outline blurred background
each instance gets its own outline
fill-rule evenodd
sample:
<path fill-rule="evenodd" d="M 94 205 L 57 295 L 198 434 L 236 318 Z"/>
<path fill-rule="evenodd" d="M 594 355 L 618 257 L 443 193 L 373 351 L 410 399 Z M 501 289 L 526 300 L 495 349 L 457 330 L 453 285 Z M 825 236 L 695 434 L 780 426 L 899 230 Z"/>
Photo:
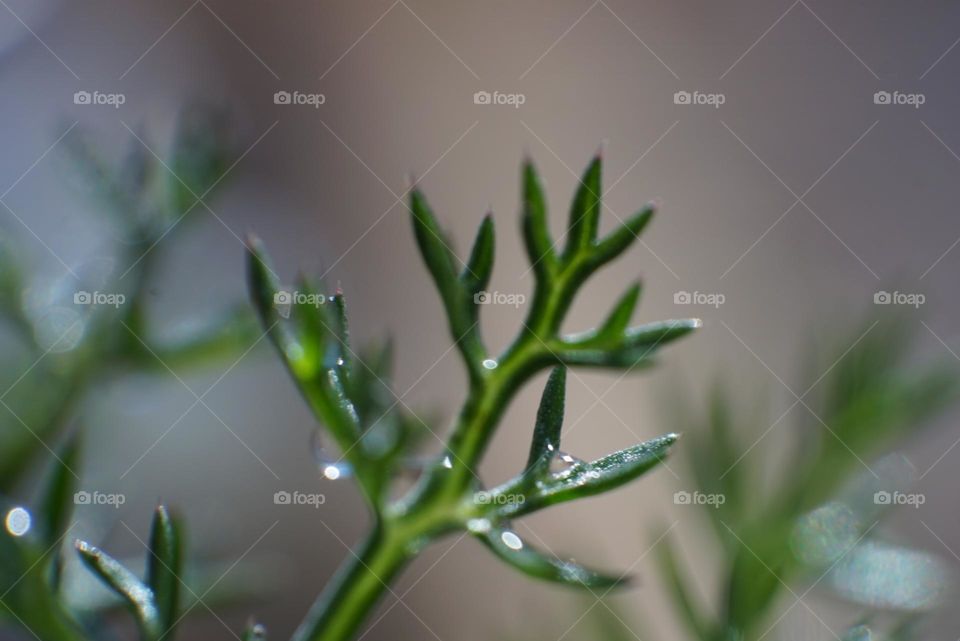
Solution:
<path fill-rule="evenodd" d="M 466 389 L 437 298 L 416 251 L 403 198 L 415 176 L 462 252 L 488 207 L 498 223 L 498 259 L 491 290 L 529 296 L 532 282 L 517 230 L 520 160 L 532 156 L 544 178 L 557 231 L 579 175 L 599 145 L 605 144 L 606 229 L 656 197 L 661 211 L 639 246 L 603 273 L 575 304 L 569 330 L 594 325 L 632 278 L 645 282 L 640 320 L 693 316 L 704 318 L 704 330 L 663 353 L 659 369 L 629 376 L 577 372 L 569 381 L 565 449 L 586 459 L 671 430 L 676 402 L 699 409 L 717 376 L 779 417 L 815 381 L 801 369 L 809 339 L 828 327 L 885 312 L 883 292 L 924 296 L 919 306 L 901 305 L 925 358 L 953 360 L 960 349 L 957 300 L 960 109 L 960 5 L 954 2 L 627 2 L 620 0 L 536 2 L 395 0 L 379 2 L 140 2 L 0 0 L 0 202 L 0 225 L 34 261 L 37 278 L 55 279 L 91 260 L 111 260 L 118 241 L 62 144 L 82 128 L 117 159 L 136 136 L 161 155 L 183 104 L 199 102 L 229 107 L 238 126 L 239 153 L 216 199 L 197 209 L 194 231 L 163 247 L 148 312 L 163 327 L 245 300 L 242 237 L 251 230 L 263 237 L 288 282 L 301 268 L 346 291 L 355 341 L 393 335 L 397 350 L 397 392 L 408 405 L 452 417 Z M 123 506 L 82 506 L 77 534 L 118 552 L 140 555 L 151 508 L 160 497 L 186 515 L 192 556 L 266 564 L 279 572 L 267 598 L 231 607 L 199 608 L 182 632 L 185 639 L 226 638 L 253 614 L 269 626 L 272 638 L 285 638 L 368 523 L 351 482 L 320 477 L 310 443 L 314 422 L 273 352 L 262 342 L 238 359 L 179 377 L 176 372 L 114 380 L 85 401 L 83 487 L 124 493 Z M 449 540 L 429 550 L 405 574 L 367 639 L 595 638 L 581 617 L 593 601 L 513 573 L 470 539 Z M 670 498 L 693 483 L 681 462 L 621 491 L 527 519 L 520 530 L 551 549 L 604 568 L 631 567 L 641 580 L 613 601 L 657 639 L 678 636 L 666 598 L 650 571 L 651 523 L 673 524 L 702 595 L 715 594 L 716 552 L 702 539 L 703 521 Z M 903 451 L 921 476 L 922 524 L 913 512 L 895 515 L 889 527 L 913 544 L 960 566 L 960 520 L 955 493 L 960 433 L 954 411 Z M 515 473 L 524 462 L 540 387 L 533 384 L 510 410 L 481 473 L 491 484 Z M 812 595 L 783 619 L 780 639 L 834 638 L 814 618 L 831 618 L 832 602 Z M 522 306 L 490 305 L 483 314 L 484 334 L 494 348 L 509 342 L 526 311 Z M 273 493 L 298 490 L 325 494 L 321 508 L 275 506 Z M 751 455 L 791 456 L 788 440 L 774 426 Z M 957 631 L 960 612 L 938 613 L 936 630 Z"/>

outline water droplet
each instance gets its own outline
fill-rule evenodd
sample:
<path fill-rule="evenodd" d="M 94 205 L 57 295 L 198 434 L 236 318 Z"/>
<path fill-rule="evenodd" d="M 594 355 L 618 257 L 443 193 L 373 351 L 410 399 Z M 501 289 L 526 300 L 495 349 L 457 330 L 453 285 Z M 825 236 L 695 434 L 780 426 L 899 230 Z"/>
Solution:
<path fill-rule="evenodd" d="M 350 476 L 352 471 L 351 466 L 330 455 L 323 447 L 321 432 L 319 429 L 313 432 L 311 443 L 314 458 L 323 477 L 330 480 L 335 480 Z"/>
<path fill-rule="evenodd" d="M 562 451 L 557 451 L 556 455 L 551 459 L 550 466 L 550 472 L 553 474 L 561 474 L 566 473 L 578 466 L 585 465 L 584 461 L 576 457 Z"/>
<path fill-rule="evenodd" d="M 323 469 L 323 474 L 326 478 L 330 480 L 334 480 L 338 479 L 341 475 L 342 471 L 338 466 L 330 464 L 332 465 L 326 465 Z"/>
<path fill-rule="evenodd" d="M 467 528 L 471 533 L 480 534 L 488 532 L 491 528 L 491 524 L 489 520 L 484 518 L 474 518 L 467 521 Z"/>
<path fill-rule="evenodd" d="M 345 363 L 344 359 L 341 357 L 339 358 L 338 358 L 336 362 L 338 366 L 343 366 Z"/>
<path fill-rule="evenodd" d="M 498 362 L 493 359 L 486 359 L 481 363 L 487 370 L 492 370 L 498 367 Z"/>
<path fill-rule="evenodd" d="M 445 456 L 442 462 L 443 467 L 448 469 L 452 469 L 453 466 L 452 461 L 449 456 Z"/>
<path fill-rule="evenodd" d="M 519 551 L 523 548 L 523 543 L 519 536 L 513 532 L 509 531 L 506 531 L 501 534 L 501 539 L 504 544 L 511 549 Z"/>
<path fill-rule="evenodd" d="M 24 535 L 30 530 L 31 524 L 31 517 L 29 512 L 25 508 L 17 506 L 11 509 L 7 514 L 5 520 L 5 526 L 8 532 L 14 536 L 19 537 Z"/>

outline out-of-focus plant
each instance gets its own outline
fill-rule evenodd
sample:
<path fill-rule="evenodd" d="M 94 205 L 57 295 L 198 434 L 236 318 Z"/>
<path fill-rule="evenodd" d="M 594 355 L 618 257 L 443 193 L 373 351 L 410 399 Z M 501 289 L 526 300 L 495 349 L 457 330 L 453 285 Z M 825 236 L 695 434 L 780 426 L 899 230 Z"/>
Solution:
<path fill-rule="evenodd" d="M 845 639 L 910 639 L 917 616 L 941 603 L 949 584 L 945 566 L 935 556 L 881 539 L 877 525 L 884 513 L 899 502 L 891 497 L 906 496 L 913 470 L 903 457 L 889 452 L 913 439 L 924 424 L 957 398 L 957 372 L 948 367 L 910 365 L 911 333 L 899 319 L 884 319 L 865 327 L 810 360 L 811 389 L 796 405 L 797 424 L 790 456 L 779 456 L 761 441 L 768 431 L 786 421 L 784 415 L 774 422 L 758 421 L 756 413 L 739 407 L 719 386 L 712 395 L 707 417 L 684 419 L 685 448 L 698 495 L 716 499 L 700 501 L 699 514 L 712 525 L 713 540 L 721 553 L 721 601 L 709 609 L 701 602 L 690 578 L 691 572 L 668 535 L 657 546 L 660 574 L 671 591 L 680 617 L 692 637 L 706 641 L 752 641 L 770 636 L 777 620 L 772 617 L 778 607 L 789 607 L 814 587 L 831 593 L 852 605 L 858 623 L 846 633 Z M 878 612 L 901 622 L 881 637 L 869 627 Z M 679 494 L 684 498 L 694 495 L 691 487 Z"/>
<path fill-rule="evenodd" d="M 55 283 L 39 282 L 35 267 L 10 234 L 0 239 L 0 308 L 4 359 L 0 398 L 0 500 L 5 521 L 0 536 L 0 621 L 46 641 L 69 641 L 96 638 L 100 618 L 95 611 L 77 611 L 63 587 L 64 540 L 69 533 L 81 466 L 79 427 L 63 438 L 71 423 L 82 423 L 83 402 L 105 381 L 127 374 L 198 365 L 239 353 L 253 342 L 258 330 L 252 314 L 241 306 L 193 326 L 191 332 L 176 337 L 160 332 L 149 322 L 148 297 L 159 259 L 196 214 L 200 200 L 210 198 L 238 152 L 222 114 L 202 107 L 183 111 L 173 143 L 163 156 L 155 156 L 138 134 L 131 142 L 130 151 L 120 163 L 107 163 L 85 133 L 73 130 L 65 140 L 72 159 L 95 189 L 108 221 L 110 245 L 92 251 L 98 257 L 82 266 L 66 267 L 68 273 Z M 137 612 L 145 639 L 160 639 L 173 625 L 177 606 L 182 547 L 175 519 L 161 506 L 154 519 L 147 578 L 143 583 L 89 543 L 77 544 L 83 560 Z M 38 491 L 25 486 L 47 453 L 53 465 Z M 14 498 L 33 493 L 35 501 L 20 504 Z"/>
<path fill-rule="evenodd" d="M 669 434 L 587 463 L 559 453 L 566 368 L 581 366 L 630 370 L 649 363 L 657 349 L 697 327 L 697 320 L 671 321 L 628 327 L 640 293 L 639 284 L 630 287 L 598 329 L 567 336 L 559 331 L 576 294 L 589 276 L 628 249 L 654 213 L 648 205 L 605 238 L 598 238 L 601 203 L 601 158 L 591 161 L 573 200 L 562 250 L 550 235 L 544 196 L 533 164 L 524 165 L 522 177 L 523 204 L 521 222 L 526 248 L 536 280 L 532 302 L 518 337 L 501 355 L 488 354 L 479 329 L 480 299 L 490 280 L 494 259 L 494 224 L 491 215 L 484 218 L 468 259 L 462 268 L 420 190 L 412 190 L 410 200 L 414 233 L 426 266 L 438 289 L 453 340 L 467 372 L 469 384 L 465 400 L 442 452 L 426 464 L 415 486 L 399 499 L 391 500 L 391 490 L 409 452 L 410 427 L 420 424 L 417 415 L 381 392 L 386 374 L 383 359 L 356 352 L 350 346 L 343 295 L 325 299 L 315 285 L 302 278 L 292 290 L 282 288 L 259 241 L 250 240 L 249 276 L 254 303 L 284 362 L 318 420 L 325 426 L 370 507 L 374 521 L 368 538 L 331 582 L 294 635 L 295 641 L 342 641 L 352 638 L 393 579 L 426 545 L 445 535 L 465 530 L 485 544 L 497 557 L 530 576 L 579 587 L 609 587 L 623 582 L 624 576 L 600 573 L 535 549 L 511 528 L 511 520 L 558 503 L 606 492 L 639 476 L 662 460 L 676 436 Z M 515 478 L 487 490 L 477 476 L 478 466 L 507 406 L 531 376 L 553 367 L 540 404 L 527 465 Z"/>

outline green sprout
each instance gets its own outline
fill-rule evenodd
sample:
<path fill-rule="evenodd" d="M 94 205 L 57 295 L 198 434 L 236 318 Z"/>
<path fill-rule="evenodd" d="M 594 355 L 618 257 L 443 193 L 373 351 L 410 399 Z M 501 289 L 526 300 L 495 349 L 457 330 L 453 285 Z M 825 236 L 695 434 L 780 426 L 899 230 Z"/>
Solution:
<path fill-rule="evenodd" d="M 386 402 L 370 390 L 387 376 L 381 365 L 371 365 L 351 347 L 342 293 L 320 306 L 303 297 L 277 305 L 282 289 L 260 241 L 250 239 L 248 269 L 252 298 L 264 326 L 317 420 L 325 426 L 358 484 L 374 518 L 370 534 L 321 595 L 293 637 L 295 641 L 330 641 L 351 639 L 393 579 L 428 544 L 448 534 L 466 531 L 481 541 L 501 560 L 533 577 L 579 587 L 612 586 L 625 580 L 621 575 L 599 572 L 537 550 L 511 530 L 512 520 L 552 505 L 609 491 L 638 477 L 664 459 L 677 435 L 669 434 L 589 462 L 576 461 L 557 472 L 551 464 L 559 455 L 566 368 L 579 366 L 631 370 L 649 364 L 658 349 L 698 327 L 697 320 L 673 320 L 630 327 L 630 320 L 639 299 L 640 285 L 630 286 L 597 329 L 567 336 L 559 330 L 578 291 L 591 275 L 625 251 L 653 217 L 652 206 L 645 207 L 604 238 L 597 238 L 601 205 L 601 158 L 597 155 L 586 169 L 572 204 L 563 250 L 558 250 L 549 231 L 545 200 L 536 169 L 527 161 L 522 172 L 522 232 L 535 280 L 532 302 L 517 338 L 501 355 L 490 355 L 480 333 L 478 296 L 488 286 L 494 263 L 494 219 L 489 215 L 483 221 L 463 269 L 420 189 L 413 189 L 410 196 L 413 230 L 424 262 L 440 294 L 450 332 L 469 378 L 468 392 L 442 451 L 427 464 L 414 486 L 399 499 L 389 500 L 393 480 L 403 471 L 411 435 L 420 420 L 399 403 Z M 553 368 L 540 404 L 527 465 L 515 478 L 488 490 L 477 477 L 477 469 L 506 409 L 521 388 L 541 370 Z M 316 287 L 303 277 L 296 285 L 300 293 L 317 293 Z"/>

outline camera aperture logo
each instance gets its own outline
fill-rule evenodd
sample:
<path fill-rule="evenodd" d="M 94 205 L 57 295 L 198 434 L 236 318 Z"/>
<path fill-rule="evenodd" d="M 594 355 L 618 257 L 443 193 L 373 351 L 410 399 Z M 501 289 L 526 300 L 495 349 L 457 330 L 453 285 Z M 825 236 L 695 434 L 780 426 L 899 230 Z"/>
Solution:
<path fill-rule="evenodd" d="M 278 105 L 296 105 L 300 106 L 305 105 L 317 109 L 326 102 L 326 98 L 324 94 L 320 93 L 304 93 L 296 90 L 292 92 L 280 90 L 274 93 L 273 102 Z"/>
<path fill-rule="evenodd" d="M 317 509 L 326 502 L 325 494 L 313 493 L 305 493 L 298 491 L 291 492 L 285 491 L 279 491 L 274 494 L 273 502 L 277 505 L 283 505 L 310 506 Z"/>
<path fill-rule="evenodd" d="M 679 105 L 698 105 L 711 106 L 717 109 L 726 102 L 726 96 L 722 93 L 708 93 L 697 91 L 690 92 L 681 90 L 674 93 L 673 100 L 674 104 Z"/>
<path fill-rule="evenodd" d="M 73 98 L 74 105 L 112 106 L 117 109 L 126 102 L 126 96 L 122 93 L 106 93 L 98 91 L 89 91 L 81 90 L 74 93 Z"/>
<path fill-rule="evenodd" d="M 512 106 L 517 109 L 527 101 L 524 93 L 505 93 L 497 91 L 491 92 L 481 90 L 473 93 L 473 102 L 477 105 L 503 105 Z"/>
<path fill-rule="evenodd" d="M 926 502 L 926 498 L 924 494 L 920 493 L 906 493 L 898 491 L 891 492 L 887 491 L 877 491 L 874 495 L 874 503 L 877 505 L 900 506 L 906 505 L 918 508 Z"/>
<path fill-rule="evenodd" d="M 898 105 L 911 106 L 916 109 L 919 109 L 921 105 L 925 104 L 926 100 L 925 94 L 921 93 L 906 93 L 894 90 L 893 92 L 885 91 L 878 91 L 874 93 L 873 100 L 874 104 L 879 105 Z"/>
<path fill-rule="evenodd" d="M 111 306 L 117 309 L 124 304 L 126 299 L 125 294 L 117 293 L 79 291 L 74 293 L 73 300 L 74 304 L 78 305 L 93 306 Z"/>
<path fill-rule="evenodd" d="M 295 290 L 280 290 L 274 293 L 274 305 L 281 317 L 289 319 L 290 311 L 293 305 L 308 305 L 318 307 L 324 304 L 329 300 L 325 294 L 302 292 Z"/>
<path fill-rule="evenodd" d="M 683 505 L 712 506 L 715 510 L 725 503 L 726 499 L 725 495 L 721 493 L 711 494 L 703 493 L 699 491 L 690 492 L 682 490 L 674 493 L 673 500 L 674 504 L 679 505 Z"/>
<path fill-rule="evenodd" d="M 518 308 L 525 303 L 526 299 L 525 295 L 514 293 L 504 293 L 496 291 L 491 292 L 487 291 L 481 291 L 474 294 L 474 303 L 478 305 L 506 305 Z"/>
<path fill-rule="evenodd" d="M 501 506 L 510 505 L 515 505 L 517 506 L 525 504 L 526 499 L 525 495 L 512 493 L 508 494 L 496 494 L 486 491 L 482 491 L 475 494 L 476 503 L 483 505 L 497 505 Z"/>
<path fill-rule="evenodd" d="M 892 292 L 884 291 L 879 291 L 874 293 L 873 302 L 877 305 L 905 305 L 914 307 L 916 309 L 925 303 L 925 295 L 921 293 L 908 293 L 896 291 Z"/>
<path fill-rule="evenodd" d="M 693 292 L 683 291 L 674 292 L 673 299 L 674 304 L 679 305 L 706 305 L 718 308 L 725 303 L 725 295 L 721 293 L 710 293 L 695 291 Z"/>
<path fill-rule="evenodd" d="M 75 493 L 73 499 L 75 505 L 93 505 L 100 506 L 104 505 L 113 507 L 117 509 L 126 502 L 126 498 L 124 494 L 118 493 L 105 493 L 97 491 L 90 492 L 82 490 Z"/>

